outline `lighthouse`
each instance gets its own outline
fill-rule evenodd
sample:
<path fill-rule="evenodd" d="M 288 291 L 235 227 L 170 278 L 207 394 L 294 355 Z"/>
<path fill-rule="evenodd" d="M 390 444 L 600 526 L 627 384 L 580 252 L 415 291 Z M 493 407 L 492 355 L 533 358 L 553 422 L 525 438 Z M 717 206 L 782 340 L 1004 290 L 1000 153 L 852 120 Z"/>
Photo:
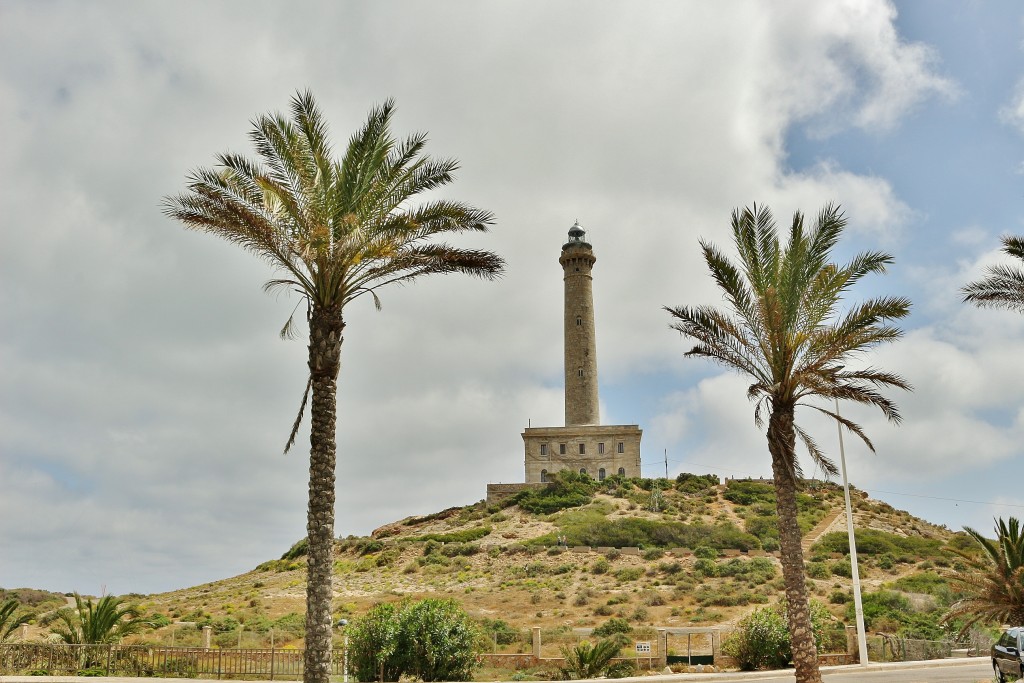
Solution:
<path fill-rule="evenodd" d="M 564 296 L 563 304 L 564 398 L 565 410 L 564 427 L 527 427 L 522 434 L 525 450 L 525 480 L 527 484 L 545 483 L 556 472 L 568 469 L 598 480 L 614 475 L 633 477 L 641 477 L 640 447 L 642 432 L 638 425 L 602 425 L 600 419 L 596 321 L 593 292 L 593 271 L 597 259 L 585 231 L 578 221 L 572 225 L 562 246 L 559 258 L 563 276 Z"/>
<path fill-rule="evenodd" d="M 565 426 L 600 424 L 595 321 L 592 285 L 592 271 L 596 260 L 592 247 L 586 240 L 586 233 L 577 221 L 568 231 L 568 239 L 563 246 L 559 260 L 563 270 L 564 290 L 564 376 Z"/>

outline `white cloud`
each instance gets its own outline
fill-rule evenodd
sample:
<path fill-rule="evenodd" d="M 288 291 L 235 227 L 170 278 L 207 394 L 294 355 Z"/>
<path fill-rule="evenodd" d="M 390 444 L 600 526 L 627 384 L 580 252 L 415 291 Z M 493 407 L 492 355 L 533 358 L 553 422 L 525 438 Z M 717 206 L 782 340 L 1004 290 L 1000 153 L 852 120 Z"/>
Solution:
<path fill-rule="evenodd" d="M 20 530 L 0 528 L 4 556 L 42 558 L 1 569 L 3 579 L 62 589 L 157 590 L 243 570 L 282 551 L 304 531 L 305 455 L 280 455 L 304 383 L 304 347 L 274 337 L 295 302 L 262 296 L 258 287 L 272 274 L 256 259 L 208 236 L 186 232 L 159 214 L 160 197 L 183 188 L 185 172 L 226 150 L 247 151 L 247 120 L 267 110 L 284 110 L 293 91 L 309 86 L 318 96 L 340 146 L 374 101 L 398 98 L 397 131 L 429 130 L 429 152 L 461 159 L 463 168 L 450 194 L 496 211 L 497 227 L 473 243 L 505 255 L 509 273 L 494 284 L 451 278 L 384 292 L 382 313 L 366 302 L 348 311 L 339 398 L 339 533 L 363 533 L 403 515 L 480 499 L 486 483 L 522 476 L 521 428 L 562 421 L 559 245 L 575 217 L 589 230 L 598 258 L 595 286 L 602 379 L 612 385 L 666 373 L 692 379 L 661 306 L 719 300 L 697 251 L 700 236 L 727 246 L 729 210 L 755 200 L 771 204 L 783 225 L 797 206 L 812 213 L 829 200 L 843 203 L 852 218 L 851 234 L 871 243 L 896 238 L 914 216 L 886 178 L 850 172 L 839 159 L 794 173 L 786 168 L 785 134 L 800 122 L 824 131 L 890 128 L 925 98 L 952 92 L 927 47 L 900 39 L 889 3 L 656 4 L 652 5 L 464 3 L 444 15 L 427 6 L 301 2 L 130 6 L 22 4 L 4 7 L 0 35 L 0 121 L 9 133 L 0 172 L 8 182 L 0 266 L 0 454 L 0 506 L 19 515 Z M 699 428 L 725 435 L 686 455 L 766 475 L 763 444 L 736 381 L 711 377 L 682 392 L 645 424 L 645 443 L 671 442 Z M 40 497 L 57 501 L 41 511 L 31 503 Z"/>

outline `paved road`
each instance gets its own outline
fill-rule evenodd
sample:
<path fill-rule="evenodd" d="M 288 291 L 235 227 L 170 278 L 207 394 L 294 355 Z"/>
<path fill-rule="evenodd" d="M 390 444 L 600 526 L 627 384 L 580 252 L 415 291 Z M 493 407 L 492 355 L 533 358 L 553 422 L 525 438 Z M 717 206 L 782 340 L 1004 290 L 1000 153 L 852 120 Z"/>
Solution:
<path fill-rule="evenodd" d="M 991 683 L 993 678 L 990 660 L 985 658 L 939 660 L 932 662 L 914 662 L 890 664 L 870 664 L 866 667 L 854 666 L 821 667 L 824 683 Z M 712 683 L 795 683 L 795 675 L 789 671 L 677 675 L 627 679 L 636 682 L 655 683 L 695 682 Z"/>

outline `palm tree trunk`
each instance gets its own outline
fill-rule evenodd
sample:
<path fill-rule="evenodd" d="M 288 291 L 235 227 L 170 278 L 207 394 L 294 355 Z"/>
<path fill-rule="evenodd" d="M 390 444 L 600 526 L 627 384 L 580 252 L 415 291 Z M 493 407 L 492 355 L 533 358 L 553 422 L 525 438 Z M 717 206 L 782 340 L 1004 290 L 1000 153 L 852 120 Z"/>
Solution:
<path fill-rule="evenodd" d="M 336 444 L 337 379 L 340 366 L 340 354 L 344 325 L 339 310 L 314 307 L 310 319 L 309 367 L 312 381 L 309 488 L 307 523 L 308 552 L 307 559 L 307 592 L 304 670 L 304 683 L 329 683 L 332 643 L 332 581 L 334 530 Z"/>
<path fill-rule="evenodd" d="M 794 407 L 781 402 L 773 402 L 767 435 L 771 455 L 779 528 L 781 556 L 794 667 L 797 683 L 821 683 L 817 653 L 811 624 L 809 601 L 804 570 L 796 495 Z"/>

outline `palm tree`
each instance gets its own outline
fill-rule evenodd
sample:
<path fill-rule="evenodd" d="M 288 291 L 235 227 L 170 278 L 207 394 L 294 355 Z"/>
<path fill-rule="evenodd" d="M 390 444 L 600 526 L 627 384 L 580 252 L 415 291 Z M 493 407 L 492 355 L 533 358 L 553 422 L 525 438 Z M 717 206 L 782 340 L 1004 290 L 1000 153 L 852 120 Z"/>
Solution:
<path fill-rule="evenodd" d="M 75 608 L 66 607 L 55 612 L 49 620 L 58 622 L 51 630 L 61 641 L 71 644 L 99 644 L 116 642 L 125 636 L 136 633 L 150 625 L 143 618 L 137 606 L 126 603 L 125 598 L 108 595 L 102 597 L 94 604 L 91 598 L 84 601 L 76 592 L 75 596 Z"/>
<path fill-rule="evenodd" d="M 309 486 L 305 682 L 327 683 L 331 654 L 332 549 L 334 536 L 336 399 L 345 306 L 363 295 L 370 295 L 379 309 L 378 288 L 388 284 L 409 282 L 427 274 L 459 272 L 490 279 L 500 275 L 504 261 L 491 252 L 465 249 L 429 241 L 439 233 L 484 232 L 493 221 L 492 214 L 459 202 L 438 199 L 410 207 L 409 202 L 418 195 L 450 183 L 459 164 L 453 160 L 435 160 L 421 154 L 427 138 L 420 133 L 398 142 L 389 131 L 394 105 L 390 100 L 372 110 L 362 128 L 352 136 L 341 160 L 333 160 L 327 127 L 311 93 L 303 92 L 292 98 L 290 120 L 279 114 L 257 117 L 250 135 L 260 159 L 255 161 L 231 153 L 218 156 L 218 170 L 199 169 L 189 175 L 188 193 L 165 199 L 165 214 L 183 222 L 186 227 L 213 233 L 262 257 L 282 274 L 265 285 L 265 289 L 283 288 L 297 292 L 305 303 L 309 335 L 308 356 L 309 375 L 303 400 L 285 449 L 291 447 L 312 390 Z M 290 337 L 294 312 L 281 332 Z"/>
<path fill-rule="evenodd" d="M 977 622 L 992 622 L 1017 625 L 1024 624 L 1024 532 L 1018 519 L 1011 517 L 1008 522 L 998 517 L 995 527 L 996 537 L 994 541 L 986 538 L 974 529 L 965 526 L 964 531 L 977 542 L 981 552 L 967 552 L 957 549 L 951 549 L 965 561 L 965 569 L 957 572 L 954 578 L 954 590 L 962 597 L 953 604 L 942 619 L 947 622 L 966 616 L 961 632 L 965 632 Z"/>
<path fill-rule="evenodd" d="M 9 598 L 0 604 L 0 643 L 5 642 L 11 638 L 21 625 L 27 623 L 34 615 L 28 612 L 17 613 L 20 604 L 16 598 Z"/>
<path fill-rule="evenodd" d="M 1024 313 L 1024 268 L 1014 268 L 1003 264 L 986 268 L 987 277 L 964 286 L 961 291 L 964 295 L 963 301 L 973 303 L 981 307 L 1002 307 Z M 1007 236 L 1002 238 L 1004 252 L 1020 261 L 1024 266 L 1024 237 Z"/>
<path fill-rule="evenodd" d="M 762 428 L 764 413 L 768 418 L 767 438 L 776 493 L 781 553 L 793 654 L 797 681 L 820 681 L 805 581 L 796 500 L 800 469 L 796 455 L 796 439 L 800 438 L 815 462 L 830 474 L 837 470 L 809 434 L 794 421 L 798 404 L 821 412 L 856 434 L 873 450 L 873 446 L 861 427 L 826 407 L 806 402 L 810 399 L 846 400 L 877 406 L 892 423 L 901 421 L 897 406 L 877 391 L 882 387 L 911 388 L 900 376 L 872 368 L 847 368 L 851 357 L 879 344 L 897 339 L 903 333 L 887 322 L 906 316 L 911 304 L 906 298 L 876 298 L 840 311 L 843 294 L 866 274 L 883 272 L 893 258 L 882 252 L 864 252 L 842 266 L 829 262 L 830 253 L 847 223 L 839 208 L 828 204 L 808 230 L 799 211 L 794 215 L 787 245 L 781 246 L 771 211 L 755 205 L 753 209 L 735 210 L 732 215 L 733 238 L 740 257 L 738 266 L 711 243 L 700 240 L 704 258 L 729 307 L 726 311 L 710 306 L 665 308 L 675 318 L 672 327 L 697 342 L 686 355 L 706 357 L 751 378 L 747 398 L 756 402 L 755 423 Z"/>
<path fill-rule="evenodd" d="M 620 644 L 615 638 L 608 638 L 593 644 L 586 641 L 580 643 L 573 648 L 563 647 L 562 652 L 565 664 L 560 672 L 565 680 L 582 680 L 596 678 L 606 673 L 609 667 L 613 665 L 612 660 L 619 654 Z"/>

